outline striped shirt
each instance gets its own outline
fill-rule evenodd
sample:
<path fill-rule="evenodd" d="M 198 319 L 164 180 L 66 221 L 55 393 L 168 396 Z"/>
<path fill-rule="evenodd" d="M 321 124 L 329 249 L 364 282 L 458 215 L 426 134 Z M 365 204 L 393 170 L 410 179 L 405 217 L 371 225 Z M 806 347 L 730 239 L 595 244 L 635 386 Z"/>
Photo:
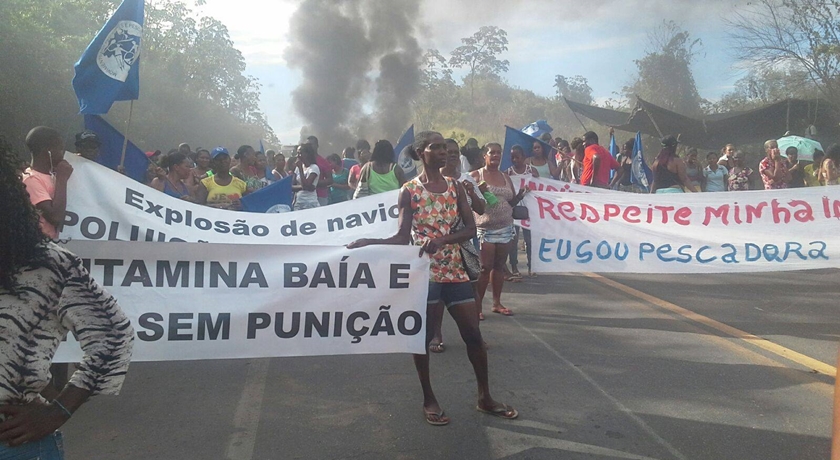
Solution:
<path fill-rule="evenodd" d="M 71 378 L 69 384 L 95 394 L 118 394 L 129 366 L 134 334 L 133 328 L 113 297 L 102 289 L 91 277 L 79 257 L 52 243 L 46 243 L 47 259 L 45 263 L 22 268 L 14 280 L 14 293 L 0 287 L 0 404 L 23 404 L 37 399 L 50 380 L 49 367 L 58 346 L 68 332 L 72 332 L 83 350 L 84 358 Z"/>

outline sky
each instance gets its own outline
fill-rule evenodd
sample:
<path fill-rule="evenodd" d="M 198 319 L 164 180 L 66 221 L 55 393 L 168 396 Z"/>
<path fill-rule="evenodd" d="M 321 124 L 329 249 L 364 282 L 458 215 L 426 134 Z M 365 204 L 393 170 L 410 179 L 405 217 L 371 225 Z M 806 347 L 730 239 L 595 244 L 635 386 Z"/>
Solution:
<path fill-rule="evenodd" d="M 445 56 L 460 44 L 460 39 L 471 35 L 484 25 L 496 25 L 508 33 L 509 49 L 499 57 L 510 61 L 509 71 L 503 77 L 512 85 L 545 96 L 555 95 L 554 76 L 558 74 L 569 76 L 580 75 L 587 78 L 597 102 L 611 98 L 634 78 L 636 67 L 633 60 L 642 58 L 649 48 L 648 34 L 666 20 L 674 20 L 694 37 L 702 39 L 702 46 L 694 64 L 693 70 L 700 96 L 713 100 L 731 90 L 744 71 L 733 55 L 727 35 L 726 17 L 746 6 L 750 2 L 715 0 L 528 0 L 517 2 L 502 0 L 419 0 L 421 4 L 416 34 L 423 49 L 436 48 Z M 304 121 L 295 112 L 291 102 L 291 92 L 303 81 L 300 72 L 289 68 L 283 53 L 288 43 L 289 23 L 300 2 L 293 0 L 206 0 L 206 5 L 197 8 L 201 14 L 213 16 L 225 23 L 236 48 L 243 53 L 247 66 L 246 73 L 257 77 L 262 84 L 261 107 L 274 131 L 283 143 L 296 143 Z"/>

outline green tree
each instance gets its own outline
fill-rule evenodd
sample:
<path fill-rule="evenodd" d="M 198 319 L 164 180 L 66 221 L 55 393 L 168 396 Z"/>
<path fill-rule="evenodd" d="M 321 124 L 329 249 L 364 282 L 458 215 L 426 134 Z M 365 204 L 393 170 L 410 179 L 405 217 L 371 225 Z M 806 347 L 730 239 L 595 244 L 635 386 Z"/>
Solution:
<path fill-rule="evenodd" d="M 483 26 L 475 34 L 461 40 L 463 44 L 452 51 L 449 64 L 453 68 L 466 68 L 469 72 L 467 76 L 470 88 L 471 103 L 474 103 L 474 93 L 476 77 L 495 78 L 500 78 L 502 73 L 507 72 L 509 65 L 509 60 L 501 60 L 496 57 L 508 49 L 507 32 L 500 28 L 495 26 Z"/>
<path fill-rule="evenodd" d="M 697 115 L 701 113 L 701 101 L 691 69 L 691 65 L 698 52 L 698 48 L 702 45 L 700 39 L 692 39 L 689 32 L 682 30 L 674 21 L 666 21 L 649 36 L 651 48 L 643 58 L 635 61 L 638 73 L 634 82 L 623 89 L 625 96 L 631 98 L 636 95 L 648 101 L 685 115 Z"/>
<path fill-rule="evenodd" d="M 195 146 L 230 145 L 255 142 L 261 138 L 273 143 L 277 140 L 259 109 L 259 82 L 244 74 L 245 65 L 243 57 L 234 47 L 223 24 L 212 18 L 200 17 L 183 2 L 176 0 L 147 1 L 144 39 L 142 45 L 140 99 L 135 102 L 130 138 L 142 147 L 165 150 L 185 141 Z M 119 0 L 5 0 L 0 3 L 0 37 L 0 59 L 4 63 L 0 70 L 0 131 L 22 151 L 22 138 L 31 127 L 39 125 L 53 126 L 65 133 L 69 139 L 82 128 L 82 117 L 78 116 L 78 106 L 70 82 L 73 76 L 73 65 L 95 35 L 119 4 Z M 124 130 L 129 104 L 116 103 L 107 117 L 119 130 Z"/>
<path fill-rule="evenodd" d="M 803 69 L 820 92 L 836 107 L 840 107 L 840 0 L 759 0 L 748 4 L 730 20 L 730 36 L 736 44 L 737 57 L 751 63 L 760 71 L 792 65 Z"/>
<path fill-rule="evenodd" d="M 556 75 L 554 87 L 557 89 L 558 100 L 564 98 L 581 103 L 591 105 L 594 101 L 592 94 L 592 88 L 589 86 L 588 81 L 585 77 L 578 75 L 574 77 L 566 77 L 562 75 Z"/>
<path fill-rule="evenodd" d="M 716 112 L 739 111 L 753 109 L 790 98 L 807 99 L 815 98 L 821 93 L 806 71 L 800 68 L 781 68 L 762 71 L 752 70 L 747 75 L 736 82 L 732 91 L 723 95 L 719 101 L 707 105 L 706 112 Z"/>

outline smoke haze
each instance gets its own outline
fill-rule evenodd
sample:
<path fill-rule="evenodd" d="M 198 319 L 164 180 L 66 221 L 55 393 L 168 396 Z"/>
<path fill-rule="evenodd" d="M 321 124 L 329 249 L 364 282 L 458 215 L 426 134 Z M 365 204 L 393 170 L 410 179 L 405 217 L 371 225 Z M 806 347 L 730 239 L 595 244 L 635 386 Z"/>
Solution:
<path fill-rule="evenodd" d="M 354 144 L 356 137 L 380 137 L 395 140 L 410 123 L 410 102 L 419 90 L 422 54 L 416 38 L 414 25 L 419 15 L 419 0 L 350 0 L 339 2 L 328 0 L 305 0 L 291 18 L 290 42 L 284 56 L 290 67 L 300 69 L 303 75 L 303 82 L 292 94 L 294 108 L 307 122 L 301 135 L 315 134 L 324 146 L 332 144 L 334 150 Z M 375 95 L 375 108 L 372 118 L 363 114 L 363 105 L 367 95 Z M 379 75 L 373 80 L 370 75 L 375 73 Z"/>

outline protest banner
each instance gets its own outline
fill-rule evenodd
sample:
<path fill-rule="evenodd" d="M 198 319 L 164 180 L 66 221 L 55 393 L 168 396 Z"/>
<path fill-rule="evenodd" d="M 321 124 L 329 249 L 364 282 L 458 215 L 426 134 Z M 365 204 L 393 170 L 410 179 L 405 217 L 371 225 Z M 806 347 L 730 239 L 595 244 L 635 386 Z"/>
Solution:
<path fill-rule="evenodd" d="M 767 191 L 668 195 L 617 193 L 569 194 L 534 192 L 526 196 L 524 203 L 528 207 L 533 234 L 532 255 L 534 271 L 545 273 L 580 272 L 669 273 L 712 273 L 778 271 L 837 267 L 840 260 L 840 244 L 834 239 L 840 220 L 840 187 L 821 187 Z"/>
<path fill-rule="evenodd" d="M 163 244 L 136 242 L 102 242 L 72 241 L 66 247 L 82 258 L 95 280 L 116 298 L 135 330 L 133 361 L 156 361 L 388 353 L 423 353 L 425 349 L 425 315 L 429 273 L 429 257 L 418 257 L 418 248 L 411 246 L 373 246 L 352 250 L 337 246 L 281 246 L 206 244 Z M 58 349 L 55 362 L 78 362 L 82 354 L 72 335 Z"/>
<path fill-rule="evenodd" d="M 398 191 L 392 191 L 342 203 L 338 205 L 280 214 L 248 213 L 211 208 L 171 197 L 92 162 L 74 155 L 65 155 L 75 170 L 68 184 L 67 212 L 61 237 L 82 240 L 107 240 L 167 242 L 174 241 L 247 244 L 344 245 L 361 238 L 380 238 L 396 234 L 398 215 Z"/>
<path fill-rule="evenodd" d="M 325 207 L 280 214 L 245 213 L 206 207 L 172 197 L 76 155 L 65 155 L 75 169 L 68 185 L 68 200 L 66 218 L 61 237 L 77 240 L 107 240 L 168 242 L 173 241 L 248 244 L 343 245 L 361 238 L 383 238 L 396 234 L 398 217 L 398 191 L 392 191 Z M 516 189 L 527 183 L 530 189 L 535 190 L 582 193 L 600 193 L 609 191 L 551 180 L 520 176 L 512 180 Z"/>

